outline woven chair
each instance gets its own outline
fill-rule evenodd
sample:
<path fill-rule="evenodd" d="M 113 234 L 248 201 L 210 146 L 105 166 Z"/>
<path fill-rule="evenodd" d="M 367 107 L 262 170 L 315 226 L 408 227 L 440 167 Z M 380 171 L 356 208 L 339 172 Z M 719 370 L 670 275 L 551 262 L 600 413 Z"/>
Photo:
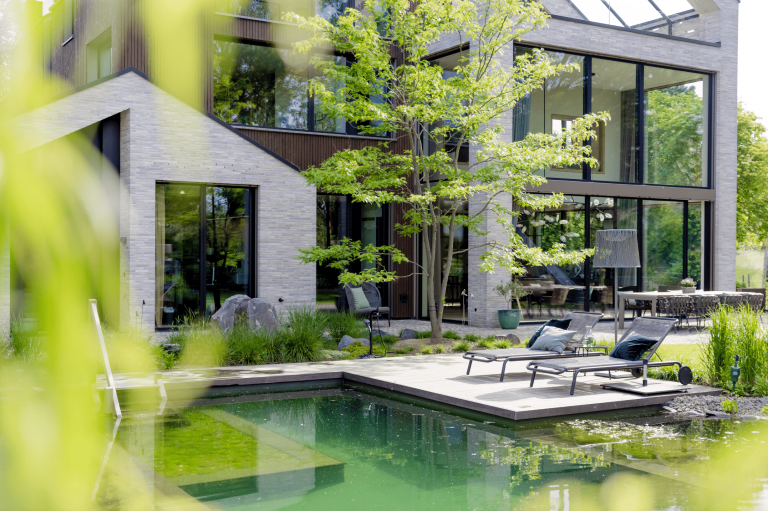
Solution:
<path fill-rule="evenodd" d="M 378 288 L 372 283 L 366 282 L 359 286 L 346 285 L 344 289 L 350 309 L 356 313 L 354 314 L 368 316 L 372 319 L 374 317 L 379 318 L 383 315 L 387 316 L 389 326 L 391 326 L 390 309 L 382 306 L 382 300 Z M 369 307 L 360 307 L 355 302 L 354 296 L 352 292 L 352 287 L 362 287 L 364 293 L 368 302 Z"/>
<path fill-rule="evenodd" d="M 630 310 L 633 314 L 633 318 L 643 316 L 643 311 L 651 311 L 652 308 L 649 300 L 643 300 L 625 299 L 625 310 Z"/>
<path fill-rule="evenodd" d="M 764 297 L 761 295 L 745 295 L 746 300 L 751 309 L 762 313 L 764 304 Z"/>
<path fill-rule="evenodd" d="M 739 307 L 745 302 L 746 295 L 735 294 L 733 295 L 725 295 L 725 305 L 735 308 Z"/>
<path fill-rule="evenodd" d="M 560 310 L 562 315 L 562 309 L 565 303 L 568 293 L 568 288 L 557 288 L 553 290 L 552 295 L 548 298 L 549 312 L 551 317 L 552 313 L 552 308 L 556 308 Z"/>
<path fill-rule="evenodd" d="M 697 295 L 691 297 L 691 303 L 692 315 L 697 319 L 697 328 L 700 328 L 700 321 L 707 317 L 716 309 L 720 306 L 720 300 L 718 296 L 710 295 Z"/>
<path fill-rule="evenodd" d="M 664 315 L 671 318 L 671 310 L 668 297 L 659 297 L 657 301 L 656 310 L 657 315 Z"/>
<path fill-rule="evenodd" d="M 677 318 L 681 324 L 683 319 L 685 319 L 688 326 L 690 326 L 688 319 L 691 307 L 691 302 L 690 297 L 683 295 L 671 296 L 667 298 L 670 317 Z M 675 331 L 677 331 L 678 322 L 675 325 Z"/>

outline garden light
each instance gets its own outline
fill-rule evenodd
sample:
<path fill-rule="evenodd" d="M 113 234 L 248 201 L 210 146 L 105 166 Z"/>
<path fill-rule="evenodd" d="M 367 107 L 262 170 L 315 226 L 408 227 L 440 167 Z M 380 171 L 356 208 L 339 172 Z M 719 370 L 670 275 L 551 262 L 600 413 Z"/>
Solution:
<path fill-rule="evenodd" d="M 735 386 L 739 379 L 740 373 L 741 368 L 737 365 L 740 358 L 738 354 L 735 357 L 735 361 L 734 366 L 731 367 L 731 379 L 733 387 L 733 392 L 735 395 Z"/>

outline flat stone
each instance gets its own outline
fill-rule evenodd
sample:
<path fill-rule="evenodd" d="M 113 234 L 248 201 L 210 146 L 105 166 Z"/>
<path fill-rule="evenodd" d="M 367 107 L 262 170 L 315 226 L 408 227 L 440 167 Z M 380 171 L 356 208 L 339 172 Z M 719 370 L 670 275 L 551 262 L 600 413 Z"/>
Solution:
<path fill-rule="evenodd" d="M 359 338 L 353 338 L 345 334 L 341 339 L 337 347 L 337 350 L 342 350 L 356 342 L 358 342 L 367 347 L 370 347 L 370 343 L 369 339 Z"/>
<path fill-rule="evenodd" d="M 704 410 L 704 413 L 708 416 L 710 416 L 721 419 L 729 419 L 731 418 L 730 414 L 723 412 L 714 411 L 710 410 Z"/>
<path fill-rule="evenodd" d="M 679 413 L 677 412 L 679 411 L 674 408 L 667 406 L 663 406 L 663 410 L 664 410 L 670 413 Z"/>
<path fill-rule="evenodd" d="M 410 329 L 403 329 L 400 336 L 400 339 L 403 340 L 415 339 L 417 334 L 418 333 L 414 330 Z"/>

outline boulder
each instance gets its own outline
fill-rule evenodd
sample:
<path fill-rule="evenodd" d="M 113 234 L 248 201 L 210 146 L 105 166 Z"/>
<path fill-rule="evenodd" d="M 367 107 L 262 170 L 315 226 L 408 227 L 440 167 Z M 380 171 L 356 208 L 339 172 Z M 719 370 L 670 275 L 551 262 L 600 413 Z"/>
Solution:
<path fill-rule="evenodd" d="M 249 326 L 253 329 L 262 328 L 273 331 L 280 327 L 276 309 L 266 298 L 252 298 L 247 304 L 247 314 Z"/>
<path fill-rule="evenodd" d="M 348 335 L 344 335 L 341 339 L 337 347 L 337 350 L 341 350 L 349 346 L 355 342 L 360 342 L 363 346 L 369 347 L 370 343 L 369 339 L 359 338 L 355 339 Z"/>
<path fill-rule="evenodd" d="M 704 413 L 708 416 L 710 416 L 719 419 L 729 419 L 731 418 L 730 414 L 723 412 L 708 410 L 704 410 Z"/>
<path fill-rule="evenodd" d="M 400 338 L 402 340 L 416 339 L 417 333 L 415 330 L 409 329 L 403 329 L 401 333 Z"/>
<path fill-rule="evenodd" d="M 237 324 L 247 324 L 249 316 L 248 309 L 248 304 L 251 299 L 245 295 L 234 295 L 225 300 L 220 309 L 211 316 L 211 320 L 216 323 L 222 332 L 226 332 L 230 330 Z"/>

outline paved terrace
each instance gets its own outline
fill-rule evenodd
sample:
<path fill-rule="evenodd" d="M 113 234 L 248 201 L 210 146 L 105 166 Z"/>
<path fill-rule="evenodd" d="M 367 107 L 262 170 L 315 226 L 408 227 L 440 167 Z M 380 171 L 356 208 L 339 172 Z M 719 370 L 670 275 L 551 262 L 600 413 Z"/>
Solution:
<path fill-rule="evenodd" d="M 574 397 L 569 395 L 572 376 L 537 375 L 535 387 L 529 388 L 530 372 L 525 369 L 527 362 L 515 362 L 508 364 L 504 382 L 499 381 L 500 363 L 474 363 L 471 376 L 466 375 L 467 362 L 458 354 L 424 356 L 257 366 L 225 367 L 203 370 L 176 370 L 158 373 L 162 378 L 169 400 L 174 401 L 182 395 L 188 397 L 211 387 L 303 382 L 341 378 L 413 396 L 514 420 L 531 419 L 610 411 L 657 405 L 670 400 L 676 393 L 645 397 L 634 394 L 603 389 L 601 385 L 609 380 L 591 374 L 579 377 Z M 116 375 L 118 388 L 134 388 L 154 385 L 154 377 L 138 377 L 130 375 Z M 721 392 L 713 388 L 691 385 L 688 394 L 717 395 Z M 654 382 L 676 388 L 680 384 L 672 382 Z"/>
<path fill-rule="evenodd" d="M 551 319 L 544 314 L 540 323 L 521 323 L 517 329 L 510 330 L 472 327 L 466 324 L 443 322 L 443 331 L 453 331 L 463 336 L 470 333 L 484 337 L 490 335 L 506 336 L 511 333 L 516 335 L 522 339 L 530 338 L 533 333 L 541 326 L 542 322 Z M 690 325 L 690 330 L 684 321 L 683 326 L 677 332 L 671 331 L 664 340 L 664 344 L 697 344 L 705 341 L 707 335 L 703 329 L 709 322 L 702 322 L 701 327 L 697 332 L 695 319 Z M 430 330 L 430 322 L 425 320 L 393 320 L 390 328 L 384 318 L 380 323 L 382 332 L 393 335 L 399 335 L 400 331 L 406 328 L 418 331 L 425 331 Z M 614 333 L 614 321 L 600 321 L 593 330 L 597 338 L 613 341 Z M 625 323 L 625 327 L 629 327 L 632 320 L 628 318 Z M 619 337 L 623 334 L 624 330 L 619 329 Z M 374 320 L 374 329 L 379 327 Z"/>

